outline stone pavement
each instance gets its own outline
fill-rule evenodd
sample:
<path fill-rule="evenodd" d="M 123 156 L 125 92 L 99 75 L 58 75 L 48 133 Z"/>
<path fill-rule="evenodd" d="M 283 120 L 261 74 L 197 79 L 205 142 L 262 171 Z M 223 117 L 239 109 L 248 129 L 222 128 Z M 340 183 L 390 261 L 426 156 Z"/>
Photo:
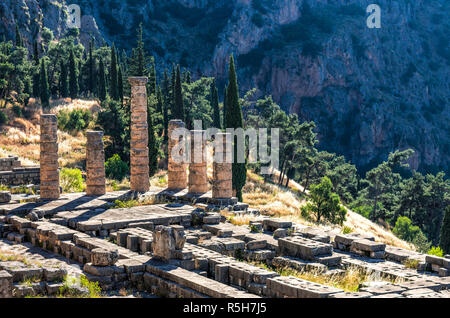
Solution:
<path fill-rule="evenodd" d="M 378 243 L 373 238 L 354 235 L 335 235 L 275 218 L 263 218 L 250 226 L 236 226 L 226 221 L 224 217 L 215 211 L 219 209 L 247 212 L 247 207 L 235 201 L 229 201 L 224 205 L 207 194 L 193 196 L 184 191 L 174 198 L 174 192 L 152 189 L 142 196 L 158 198 L 154 204 L 120 209 L 111 208 L 111 202 L 117 199 L 135 198 L 136 193 L 116 192 L 93 198 L 82 194 L 63 195 L 57 200 L 0 205 L 0 253 L 3 259 L 0 263 L 0 297 L 23 297 L 27 295 L 54 295 L 60 286 L 63 274 L 84 275 L 90 280 L 99 282 L 103 291 L 117 294 L 119 290 L 130 289 L 160 297 L 247 297 L 342 298 L 400 298 L 449 297 L 450 278 L 447 274 L 449 259 L 432 257 Z M 290 275 L 279 275 L 276 268 L 318 273 L 324 275 L 343 275 L 353 267 L 378 279 L 374 282 L 360 287 L 359 292 L 350 292 Z M 416 261 L 416 268 L 407 268 L 403 263 L 407 259 Z"/>

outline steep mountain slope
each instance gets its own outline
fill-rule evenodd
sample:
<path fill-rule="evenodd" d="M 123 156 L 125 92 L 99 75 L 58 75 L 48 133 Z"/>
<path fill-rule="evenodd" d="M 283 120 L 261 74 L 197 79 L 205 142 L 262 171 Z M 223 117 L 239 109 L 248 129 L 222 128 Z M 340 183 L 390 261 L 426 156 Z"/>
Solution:
<path fill-rule="evenodd" d="M 143 22 L 146 49 L 155 56 L 159 71 L 175 62 L 191 69 L 195 76 L 206 75 L 217 76 L 220 87 L 225 83 L 227 55 L 234 53 L 237 57 L 240 88 L 242 92 L 256 86 L 258 96 L 269 94 L 287 111 L 298 113 L 302 120 L 314 120 L 318 127 L 321 148 L 344 155 L 364 171 L 385 159 L 391 150 L 411 148 L 417 151 L 410 163 L 413 168 L 425 171 L 449 170 L 450 154 L 449 119 L 449 81 L 450 50 L 447 33 L 450 4 L 444 0 L 402 0 L 396 1 L 380 0 L 382 29 L 369 29 L 366 25 L 366 7 L 373 1 L 363 0 L 350 0 L 343 3 L 333 0 L 173 0 L 165 1 L 143 0 L 72 0 L 82 8 L 81 41 L 86 42 L 91 33 L 101 42 L 100 33 L 108 42 L 128 51 L 134 42 L 136 27 Z M 12 38 L 16 19 L 29 41 L 40 31 L 31 23 L 35 20 L 54 31 L 56 38 L 65 32 L 65 0 L 6 0 L 0 6 L 0 30 Z"/>

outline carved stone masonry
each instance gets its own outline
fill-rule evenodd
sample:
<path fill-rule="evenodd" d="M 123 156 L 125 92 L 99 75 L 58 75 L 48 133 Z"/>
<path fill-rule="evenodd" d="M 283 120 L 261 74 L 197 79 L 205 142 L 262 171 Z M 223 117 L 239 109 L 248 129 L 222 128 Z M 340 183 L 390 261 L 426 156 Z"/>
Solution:
<path fill-rule="evenodd" d="M 231 198 L 233 194 L 232 187 L 232 162 L 227 162 L 227 158 L 231 158 L 230 153 L 232 147 L 227 147 L 227 140 L 230 140 L 230 133 L 218 133 L 216 136 L 217 140 L 216 145 L 214 148 L 213 176 L 212 189 L 212 198 L 223 199 L 227 199 Z"/>
<path fill-rule="evenodd" d="M 180 136 L 177 138 L 172 139 L 172 132 L 178 129 L 184 129 L 185 127 L 184 122 L 178 119 L 170 120 L 168 127 L 168 185 L 168 189 L 173 190 L 185 189 L 187 186 L 187 181 L 186 164 L 180 159 L 184 156 L 183 151 L 181 146 L 180 151 L 177 155 L 177 158 L 174 158 L 172 151 L 178 145 L 185 142 L 184 137 Z"/>
<path fill-rule="evenodd" d="M 188 191 L 190 193 L 206 193 L 208 190 L 207 169 L 207 165 L 205 147 L 206 146 L 205 131 L 203 130 L 191 130 L 191 158 L 189 166 Z"/>
<path fill-rule="evenodd" d="M 59 173 L 58 168 L 58 151 L 57 128 L 57 117 L 53 114 L 42 114 L 40 117 L 40 197 L 43 199 L 58 199 L 60 195 Z"/>
<path fill-rule="evenodd" d="M 146 192 L 150 189 L 149 176 L 148 138 L 147 107 L 147 99 L 146 84 L 148 80 L 147 77 L 130 77 L 129 81 L 131 85 L 131 123 L 130 158 L 130 167 L 131 171 L 130 182 L 130 187 L 132 191 L 142 192 Z"/>
<path fill-rule="evenodd" d="M 102 195 L 106 193 L 105 170 L 105 157 L 103 140 L 102 139 L 103 135 L 103 131 L 88 131 L 87 134 L 86 165 L 87 172 L 86 179 L 87 188 L 86 189 L 86 195 L 93 196 Z"/>

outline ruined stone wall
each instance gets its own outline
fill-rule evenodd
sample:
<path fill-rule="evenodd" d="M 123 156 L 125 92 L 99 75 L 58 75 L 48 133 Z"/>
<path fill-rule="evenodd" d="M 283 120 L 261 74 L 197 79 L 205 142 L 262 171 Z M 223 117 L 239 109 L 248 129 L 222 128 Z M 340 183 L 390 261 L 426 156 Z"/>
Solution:
<path fill-rule="evenodd" d="M 20 160 L 19 162 L 18 157 L 8 157 L 6 158 L 0 158 L 0 171 L 12 171 L 14 167 L 15 168 L 20 167 L 21 165 Z"/>

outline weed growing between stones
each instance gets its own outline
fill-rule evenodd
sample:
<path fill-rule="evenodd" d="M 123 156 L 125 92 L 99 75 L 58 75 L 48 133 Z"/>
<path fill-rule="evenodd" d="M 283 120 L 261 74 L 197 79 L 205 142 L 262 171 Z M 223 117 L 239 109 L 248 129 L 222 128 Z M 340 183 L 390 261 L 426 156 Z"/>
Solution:
<path fill-rule="evenodd" d="M 79 277 L 74 277 L 67 274 L 64 279 L 64 285 L 60 287 L 57 298 L 98 298 L 102 297 L 102 292 L 98 282 L 90 282 L 83 274 Z"/>

